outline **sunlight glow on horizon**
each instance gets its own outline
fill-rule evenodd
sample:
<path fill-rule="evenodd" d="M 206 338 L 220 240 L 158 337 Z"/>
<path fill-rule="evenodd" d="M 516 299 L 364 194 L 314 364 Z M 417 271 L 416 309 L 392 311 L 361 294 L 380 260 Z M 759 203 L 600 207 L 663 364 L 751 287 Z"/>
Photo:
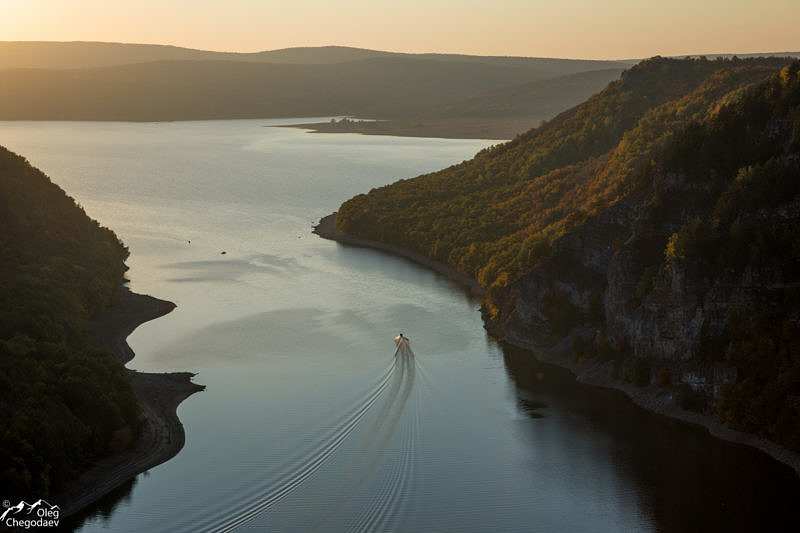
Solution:
<path fill-rule="evenodd" d="M 630 0 L 608 0 L 602 3 L 585 0 L 499 0 L 492 2 L 473 0 L 416 0 L 377 2 L 362 0 L 297 0 L 291 4 L 274 0 L 230 0 L 226 3 L 209 0 L 158 2 L 153 0 L 125 1 L 72 0 L 1 0 L 0 39 L 11 41 L 95 41 L 162 44 L 217 51 L 250 52 L 298 46 L 334 45 L 413 53 L 429 52 L 595 59 L 623 59 L 694 54 L 792 52 L 800 51 L 800 32 L 796 31 L 800 13 L 800 3 L 795 0 L 727 0 L 634 2 Z"/>

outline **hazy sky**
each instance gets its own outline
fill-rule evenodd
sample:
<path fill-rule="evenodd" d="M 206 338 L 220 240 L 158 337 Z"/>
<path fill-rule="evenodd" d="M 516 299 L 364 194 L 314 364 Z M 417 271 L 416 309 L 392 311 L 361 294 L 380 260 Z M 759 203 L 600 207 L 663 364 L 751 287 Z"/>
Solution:
<path fill-rule="evenodd" d="M 478 54 L 578 58 L 626 58 L 720 52 L 740 53 L 800 50 L 800 0 L 415 0 L 99 0 L 0 0 L 0 40 L 83 40 L 166 44 L 221 51 L 254 51 L 296 46 L 340 45 L 404 52 L 456 52 Z"/>

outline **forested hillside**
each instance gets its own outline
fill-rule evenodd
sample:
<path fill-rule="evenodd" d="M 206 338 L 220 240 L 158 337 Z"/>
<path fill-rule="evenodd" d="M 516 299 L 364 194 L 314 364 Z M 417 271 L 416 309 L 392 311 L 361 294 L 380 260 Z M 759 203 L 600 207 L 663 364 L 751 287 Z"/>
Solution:
<path fill-rule="evenodd" d="M 451 265 L 489 288 L 484 317 L 493 333 L 510 340 L 556 340 L 583 322 L 604 333 L 597 338 L 576 338 L 575 357 L 612 361 L 615 376 L 642 385 L 657 383 L 674 388 L 682 406 L 701 410 L 715 405 L 722 420 L 800 450 L 800 300 L 797 292 L 800 282 L 800 63 L 785 59 L 672 60 L 654 57 L 625 72 L 621 79 L 577 107 L 503 145 L 482 151 L 474 159 L 441 171 L 376 189 L 345 202 L 337 214 L 337 226 L 344 232 L 413 249 Z"/>
<path fill-rule="evenodd" d="M 782 59 L 726 61 L 680 60 L 653 58 L 634 67 L 600 93 L 541 127 L 520 135 L 512 141 L 480 152 L 474 159 L 434 173 L 400 181 L 355 197 L 341 205 L 336 224 L 345 232 L 410 248 L 449 264 L 480 281 L 485 287 L 502 287 L 547 256 L 552 241 L 645 183 L 655 170 L 653 160 L 676 129 L 704 117 L 727 100 L 734 100 L 739 91 L 775 73 L 788 63 Z"/>
<path fill-rule="evenodd" d="M 86 348 L 85 340 L 89 318 L 110 304 L 123 278 L 128 251 L 112 232 L 90 219 L 76 203 L 26 160 L 0 146 L 0 420 L 0 486 L 8 498 L 44 497 L 82 468 L 92 458 L 129 444 L 138 429 L 138 406 L 126 371 L 111 354 Z"/>

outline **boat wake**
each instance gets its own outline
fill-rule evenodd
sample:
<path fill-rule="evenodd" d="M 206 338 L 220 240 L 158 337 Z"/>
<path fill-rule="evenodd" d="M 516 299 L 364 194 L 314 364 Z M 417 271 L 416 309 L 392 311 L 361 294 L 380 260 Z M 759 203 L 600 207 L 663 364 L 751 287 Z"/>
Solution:
<path fill-rule="evenodd" d="M 325 488 L 325 496 L 314 500 L 330 504 L 318 513 L 308 529 L 314 531 L 336 530 L 365 531 L 389 529 L 408 502 L 408 489 L 414 468 L 418 420 L 416 405 L 410 416 L 406 416 L 414 388 L 417 364 L 408 342 L 398 344 L 395 356 L 369 389 L 342 414 L 332 426 L 283 463 L 282 467 L 269 473 L 268 481 L 248 494 L 246 498 L 216 503 L 202 512 L 203 517 L 195 515 L 193 524 L 204 523 L 203 530 L 227 532 L 245 527 L 303 486 L 306 481 L 331 460 L 358 428 L 361 438 L 348 445 L 353 456 L 346 467 L 337 472 L 332 482 Z M 365 419 L 371 421 L 362 428 Z M 377 473 L 382 474 L 376 483 Z"/>
<path fill-rule="evenodd" d="M 349 517 L 347 531 L 392 530 L 390 526 L 402 512 L 408 501 L 408 487 L 413 476 L 413 467 L 415 463 L 416 441 L 418 437 L 418 412 L 416 403 L 410 417 L 405 416 L 414 387 L 417 365 L 414 357 L 402 349 L 395 361 L 396 370 L 380 410 L 359 446 L 352 462 L 344 472 L 360 472 L 359 476 L 351 476 L 340 480 L 333 489 L 339 494 L 345 494 L 327 514 L 316 523 L 312 531 L 323 531 L 329 528 L 331 522 L 343 515 Z M 359 500 L 381 469 L 385 471 L 382 479 L 387 481 L 375 491 L 366 506 Z M 397 436 L 397 430 L 402 427 L 402 431 Z"/>

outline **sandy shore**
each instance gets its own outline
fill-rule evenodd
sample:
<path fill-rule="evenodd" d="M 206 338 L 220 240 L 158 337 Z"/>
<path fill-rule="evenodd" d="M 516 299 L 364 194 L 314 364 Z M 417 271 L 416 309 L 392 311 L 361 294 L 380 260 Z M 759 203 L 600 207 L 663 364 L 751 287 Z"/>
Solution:
<path fill-rule="evenodd" d="M 72 515 L 96 501 L 135 476 L 175 456 L 184 445 L 185 437 L 183 427 L 176 414 L 177 407 L 186 397 L 206 387 L 191 383 L 192 373 L 146 373 L 131 371 L 132 383 L 141 407 L 143 419 L 142 435 L 132 448 L 94 462 L 90 469 L 52 498 L 61 508 L 63 518 Z M 115 354 L 123 364 L 131 360 L 134 354 L 126 342 L 127 336 L 143 323 L 167 314 L 175 308 L 175 304 L 148 296 L 132 293 L 126 288 L 121 288 L 117 301 L 113 306 L 93 320 L 93 326 L 88 339 L 91 346 L 107 350 Z"/>
<path fill-rule="evenodd" d="M 638 387 L 611 377 L 609 364 L 600 364 L 593 362 L 577 363 L 572 356 L 571 335 L 551 347 L 538 346 L 525 339 L 507 338 L 504 342 L 534 352 L 536 357 L 545 362 L 570 370 L 580 382 L 586 385 L 614 389 L 623 392 L 635 403 L 646 409 L 665 416 L 705 427 L 712 435 L 724 440 L 750 446 L 763 451 L 775 459 L 788 465 L 800 476 L 800 454 L 771 441 L 755 435 L 734 430 L 718 421 L 714 415 L 683 410 L 675 404 L 674 399 L 655 385 Z M 484 295 L 484 289 L 473 279 L 458 272 L 450 266 L 405 249 L 344 234 L 335 228 L 335 213 L 323 218 L 313 231 L 319 236 L 349 245 L 373 248 L 401 256 L 430 268 L 467 287 L 473 294 Z"/>

